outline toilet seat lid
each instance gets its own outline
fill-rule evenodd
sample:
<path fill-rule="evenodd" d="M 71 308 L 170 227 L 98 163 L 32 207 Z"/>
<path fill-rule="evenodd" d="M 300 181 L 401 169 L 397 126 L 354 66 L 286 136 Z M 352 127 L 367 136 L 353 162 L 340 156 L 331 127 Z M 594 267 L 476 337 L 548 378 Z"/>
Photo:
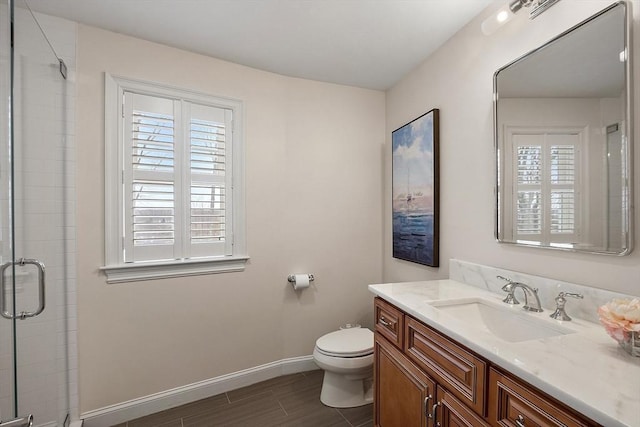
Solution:
<path fill-rule="evenodd" d="M 348 328 L 329 333 L 319 338 L 316 342 L 316 346 L 319 351 L 328 355 L 336 355 L 344 357 L 356 357 L 371 354 L 373 350 L 374 338 L 372 331 L 366 328 Z"/>

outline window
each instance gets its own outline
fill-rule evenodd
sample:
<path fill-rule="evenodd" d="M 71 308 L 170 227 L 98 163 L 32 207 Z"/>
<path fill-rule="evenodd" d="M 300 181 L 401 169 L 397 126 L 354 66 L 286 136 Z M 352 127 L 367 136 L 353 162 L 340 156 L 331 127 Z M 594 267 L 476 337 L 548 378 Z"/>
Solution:
<path fill-rule="evenodd" d="M 106 163 L 106 206 L 105 229 L 107 282 L 116 282 L 217 272 L 242 270 L 246 261 L 244 238 L 244 212 L 242 189 L 243 165 L 240 127 L 242 110 L 241 102 L 106 75 L 105 93 Z"/>
<path fill-rule="evenodd" d="M 514 208 L 514 235 L 517 241 L 524 243 L 556 245 L 569 247 L 579 241 L 580 227 L 577 208 L 580 195 L 578 174 L 580 158 L 580 135 L 576 133 L 563 132 L 517 133 L 511 135 L 515 183 L 513 190 Z"/>

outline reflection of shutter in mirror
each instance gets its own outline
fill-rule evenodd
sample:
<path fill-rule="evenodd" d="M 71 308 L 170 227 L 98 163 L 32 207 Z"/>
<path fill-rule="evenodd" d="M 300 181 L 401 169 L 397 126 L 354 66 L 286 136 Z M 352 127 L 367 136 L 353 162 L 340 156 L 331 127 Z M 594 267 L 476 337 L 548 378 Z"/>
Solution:
<path fill-rule="evenodd" d="M 539 145 L 519 145 L 516 150 L 517 156 L 517 190 L 516 235 L 536 239 L 533 235 L 540 236 L 542 229 L 542 204 L 541 197 L 542 165 L 542 147 Z"/>
<path fill-rule="evenodd" d="M 566 233 L 573 233 L 575 230 L 575 162 L 575 146 L 571 145 L 551 145 L 550 150 L 550 170 L 551 176 L 550 180 L 551 188 L 551 211 L 550 232 L 553 234 Z"/>
<path fill-rule="evenodd" d="M 560 245 L 572 245 L 577 241 L 579 229 L 576 216 L 576 208 L 578 201 L 577 167 L 579 154 L 578 146 L 580 139 L 579 135 L 569 130 L 534 129 L 530 128 L 525 130 L 514 129 L 511 136 L 514 147 L 516 183 L 516 198 L 514 232 L 517 241 L 533 244 Z"/>

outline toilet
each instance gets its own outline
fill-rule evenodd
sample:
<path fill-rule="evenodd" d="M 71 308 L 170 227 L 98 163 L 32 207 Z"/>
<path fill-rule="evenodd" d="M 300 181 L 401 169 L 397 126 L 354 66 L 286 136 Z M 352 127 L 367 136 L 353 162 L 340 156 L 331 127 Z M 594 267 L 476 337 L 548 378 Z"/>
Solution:
<path fill-rule="evenodd" d="M 374 336 L 372 331 L 366 328 L 356 327 L 351 327 L 326 334 L 317 339 L 313 354 L 314 362 L 325 371 L 320 398 L 321 402 L 327 406 L 339 408 L 346 408 L 366 405 L 373 401 L 373 357 Z"/>

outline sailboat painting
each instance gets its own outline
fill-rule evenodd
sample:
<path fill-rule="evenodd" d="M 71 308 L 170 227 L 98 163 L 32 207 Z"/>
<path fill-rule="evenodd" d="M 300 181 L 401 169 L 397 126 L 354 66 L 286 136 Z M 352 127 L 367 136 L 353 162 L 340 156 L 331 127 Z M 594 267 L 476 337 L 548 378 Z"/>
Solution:
<path fill-rule="evenodd" d="M 439 242 L 438 217 L 439 193 L 438 177 L 439 167 L 438 159 L 439 145 L 439 109 L 434 109 L 392 132 L 392 189 L 393 257 L 437 268 L 439 264 L 438 246 Z"/>

